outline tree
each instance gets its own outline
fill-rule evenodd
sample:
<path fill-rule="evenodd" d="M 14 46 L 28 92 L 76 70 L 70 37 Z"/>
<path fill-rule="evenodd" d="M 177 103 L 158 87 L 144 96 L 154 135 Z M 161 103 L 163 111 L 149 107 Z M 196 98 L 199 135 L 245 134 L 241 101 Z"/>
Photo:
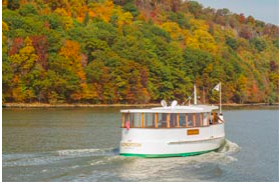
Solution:
<path fill-rule="evenodd" d="M 252 44 L 254 48 L 258 50 L 258 51 L 262 51 L 266 49 L 266 45 L 265 41 L 262 40 L 258 38 L 253 38 L 251 39 L 250 40 L 250 44 Z"/>
<path fill-rule="evenodd" d="M 8 0 L 8 4 L 7 5 L 8 9 L 14 10 L 19 9 L 20 5 L 20 1 L 18 0 Z"/>
<path fill-rule="evenodd" d="M 235 39 L 229 36 L 226 36 L 226 38 L 225 43 L 230 47 L 235 50 L 238 48 L 238 41 Z"/>
<path fill-rule="evenodd" d="M 18 51 L 20 52 L 16 54 L 10 56 L 10 60 L 13 67 L 15 73 L 21 75 L 23 75 L 30 71 L 34 67 L 38 57 L 35 52 L 35 50 L 32 44 L 32 40 L 28 37 L 24 40 L 25 47 L 24 47 Z"/>

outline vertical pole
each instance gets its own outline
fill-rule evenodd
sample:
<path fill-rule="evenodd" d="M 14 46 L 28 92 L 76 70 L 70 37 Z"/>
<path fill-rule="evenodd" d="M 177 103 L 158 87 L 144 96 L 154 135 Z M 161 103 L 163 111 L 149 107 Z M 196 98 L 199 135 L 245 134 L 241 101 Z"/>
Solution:
<path fill-rule="evenodd" d="M 188 114 L 186 112 L 185 117 L 185 126 L 188 127 Z"/>
<path fill-rule="evenodd" d="M 168 112 L 167 117 L 167 128 L 170 128 L 170 114 Z"/>
<path fill-rule="evenodd" d="M 144 128 L 144 113 L 141 113 L 141 127 Z"/>
<path fill-rule="evenodd" d="M 223 99 L 221 99 L 222 87 L 222 83 L 220 81 L 220 115 L 222 112 L 222 104 L 221 100 Z"/>
<path fill-rule="evenodd" d="M 196 85 L 194 85 L 194 105 L 198 104 L 197 103 L 197 99 L 196 90 Z"/>
<path fill-rule="evenodd" d="M 205 104 L 205 95 L 204 86 L 203 89 L 203 104 Z"/>
<path fill-rule="evenodd" d="M 155 113 L 155 128 L 158 128 L 158 113 Z"/>
<path fill-rule="evenodd" d="M 179 115 L 181 114 L 177 113 L 177 117 L 176 124 L 177 122 L 176 126 L 179 127 L 180 127 L 179 120 L 180 116 Z"/>

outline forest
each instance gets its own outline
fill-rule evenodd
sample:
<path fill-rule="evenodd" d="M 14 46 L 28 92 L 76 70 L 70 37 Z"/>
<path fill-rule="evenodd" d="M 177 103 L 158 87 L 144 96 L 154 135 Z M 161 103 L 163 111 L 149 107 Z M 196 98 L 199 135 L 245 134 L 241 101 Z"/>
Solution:
<path fill-rule="evenodd" d="M 137 104 L 156 103 L 164 99 L 170 101 L 175 99 L 180 102 L 185 102 L 192 95 L 194 83 L 197 87 L 200 102 L 219 103 L 219 92 L 213 89 L 216 84 L 222 81 L 223 103 L 278 103 L 279 79 L 279 27 L 275 25 L 258 20 L 253 17 L 234 13 L 227 9 L 218 9 L 206 8 L 195 1 L 167 0 L 2 0 L 2 103 L 32 103 L 36 102 L 54 104 L 67 103 L 106 104 Z"/>

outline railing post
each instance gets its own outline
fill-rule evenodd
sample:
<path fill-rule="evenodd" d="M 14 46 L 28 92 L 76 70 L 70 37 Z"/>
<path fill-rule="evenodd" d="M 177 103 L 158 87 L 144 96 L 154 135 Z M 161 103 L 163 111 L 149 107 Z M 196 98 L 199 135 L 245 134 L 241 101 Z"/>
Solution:
<path fill-rule="evenodd" d="M 179 121 L 180 115 L 181 114 L 177 113 L 176 123 L 176 127 L 180 127 Z"/>
<path fill-rule="evenodd" d="M 167 128 L 170 128 L 170 114 L 168 112 L 167 117 Z"/>
<path fill-rule="evenodd" d="M 155 128 L 158 128 L 158 113 L 155 113 Z"/>

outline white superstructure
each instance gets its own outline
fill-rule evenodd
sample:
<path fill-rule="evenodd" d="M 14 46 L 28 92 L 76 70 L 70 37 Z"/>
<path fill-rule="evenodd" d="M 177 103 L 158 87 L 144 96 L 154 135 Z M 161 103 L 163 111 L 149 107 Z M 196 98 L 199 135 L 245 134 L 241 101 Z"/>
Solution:
<path fill-rule="evenodd" d="M 160 107 L 148 109 L 133 109 L 121 110 L 122 116 L 122 139 L 120 143 L 120 154 L 126 156 L 156 157 L 186 156 L 199 154 L 218 149 L 223 142 L 225 137 L 224 126 L 224 122 L 215 112 L 212 116 L 211 113 L 219 107 L 215 106 L 199 105 L 181 106 L 176 106 L 177 102 L 172 102 L 171 106 L 166 106 L 166 102 L 162 102 L 163 107 Z"/>

